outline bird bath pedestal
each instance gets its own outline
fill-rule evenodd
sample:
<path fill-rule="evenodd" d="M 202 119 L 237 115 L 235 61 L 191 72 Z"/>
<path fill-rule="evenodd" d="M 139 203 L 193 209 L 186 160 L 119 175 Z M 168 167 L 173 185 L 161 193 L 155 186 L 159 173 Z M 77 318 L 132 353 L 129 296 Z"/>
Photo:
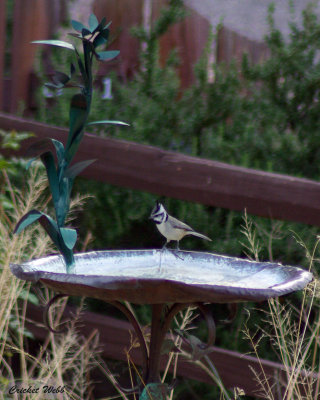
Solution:
<path fill-rule="evenodd" d="M 122 388 L 123 391 L 142 392 L 140 399 L 165 399 L 168 387 L 160 382 L 159 368 L 162 344 L 174 316 L 180 311 L 190 305 L 196 305 L 204 316 L 208 327 L 208 347 L 213 344 L 215 336 L 215 322 L 203 303 L 232 303 L 246 301 L 260 301 L 284 295 L 304 288 L 312 279 L 312 274 L 302 269 L 274 263 L 256 262 L 208 253 L 183 251 L 153 250 L 127 250 L 122 251 L 104 251 L 76 254 L 73 273 L 67 274 L 62 256 L 51 256 L 19 264 L 11 264 L 11 271 L 20 279 L 42 283 L 63 295 L 92 297 L 108 302 L 121 310 L 132 324 L 138 338 L 143 358 L 143 382 L 149 388 L 148 393 L 153 392 L 150 398 L 141 384 L 130 390 Z M 150 304 L 152 308 L 151 335 L 148 348 L 138 321 L 122 301 L 127 301 L 137 304 Z"/>

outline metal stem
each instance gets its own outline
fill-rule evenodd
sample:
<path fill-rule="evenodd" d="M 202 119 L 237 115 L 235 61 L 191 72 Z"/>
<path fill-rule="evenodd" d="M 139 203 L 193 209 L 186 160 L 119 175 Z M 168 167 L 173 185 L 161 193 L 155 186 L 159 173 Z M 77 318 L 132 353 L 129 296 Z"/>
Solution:
<path fill-rule="evenodd" d="M 135 317 L 132 313 L 125 305 L 118 301 L 113 301 L 115 302 L 109 302 L 109 305 L 110 304 L 117 308 L 125 315 L 132 325 L 134 329 L 137 336 L 142 354 L 143 379 L 145 380 L 147 376 L 148 362 L 148 351 L 145 339 L 141 328 L 140 325 Z"/>
<path fill-rule="evenodd" d="M 46 305 L 44 309 L 44 315 L 43 313 L 44 323 L 45 325 L 51 333 L 58 334 L 59 334 L 63 333 L 67 331 L 67 328 L 64 328 L 60 330 L 57 330 L 53 329 L 50 323 L 49 318 L 49 312 L 52 305 L 60 298 L 64 297 L 68 297 L 70 295 L 64 294 L 58 294 L 51 298 L 50 300 Z"/>
<path fill-rule="evenodd" d="M 197 303 L 196 305 L 199 309 L 205 318 L 206 320 L 208 331 L 208 336 L 207 343 L 206 347 L 209 347 L 213 345 L 215 341 L 216 337 L 216 326 L 212 315 L 209 309 L 202 303 Z"/>
<path fill-rule="evenodd" d="M 167 333 L 169 330 L 172 320 L 177 313 L 188 306 L 188 304 L 178 304 L 174 304 L 164 315 L 164 310 L 165 304 L 156 304 L 152 305 L 152 318 L 151 329 L 150 348 L 148 372 L 147 379 L 147 383 L 155 383 L 160 382 L 160 375 L 159 371 L 160 367 L 161 351 L 163 342 Z"/>
<path fill-rule="evenodd" d="M 185 308 L 193 305 L 197 306 L 205 318 L 207 323 L 208 331 L 207 347 L 211 346 L 215 340 L 215 324 L 210 311 L 204 304 L 200 303 L 191 304 L 185 303 L 175 303 L 166 311 L 166 304 L 152 304 L 152 310 L 151 333 L 149 349 L 149 353 L 141 327 L 134 315 L 124 304 L 118 301 L 111 301 L 110 304 L 117 308 L 125 315 L 132 325 L 137 336 L 142 354 L 142 366 L 143 372 L 142 377 L 142 381 L 132 388 L 124 388 L 117 381 L 115 383 L 119 389 L 125 393 L 135 393 L 140 392 L 142 385 L 153 383 L 161 385 L 160 376 L 160 370 L 161 350 L 166 335 L 170 328 L 171 323 L 175 315 Z M 45 324 L 52 333 L 62 333 L 66 330 L 55 330 L 51 327 L 49 319 L 49 309 L 58 298 L 69 296 L 65 294 L 58 294 L 51 299 L 47 304 L 44 311 L 44 318 Z"/>
<path fill-rule="evenodd" d="M 156 383 L 160 382 L 159 370 L 161 351 L 161 349 L 164 337 L 163 328 L 163 304 L 152 304 L 152 316 L 151 329 L 149 361 L 148 369 L 147 382 L 145 383 Z"/>

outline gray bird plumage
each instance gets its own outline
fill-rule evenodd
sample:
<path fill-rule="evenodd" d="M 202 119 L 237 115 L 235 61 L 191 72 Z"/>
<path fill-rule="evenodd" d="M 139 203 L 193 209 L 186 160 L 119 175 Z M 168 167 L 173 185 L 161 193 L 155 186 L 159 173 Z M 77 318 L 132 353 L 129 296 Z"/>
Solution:
<path fill-rule="evenodd" d="M 181 221 L 169 215 L 161 203 L 157 202 L 151 213 L 150 218 L 155 222 L 158 229 L 162 235 L 166 238 L 166 242 L 164 247 L 171 241 L 177 241 L 177 249 L 179 249 L 179 242 L 185 235 L 191 235 L 210 241 L 212 240 L 208 237 L 195 231 L 188 225 Z"/>

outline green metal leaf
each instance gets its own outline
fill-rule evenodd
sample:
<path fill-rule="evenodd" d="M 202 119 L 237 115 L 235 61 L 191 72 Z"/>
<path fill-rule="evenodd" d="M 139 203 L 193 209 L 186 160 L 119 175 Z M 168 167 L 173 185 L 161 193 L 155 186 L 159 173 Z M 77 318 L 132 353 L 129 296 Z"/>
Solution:
<path fill-rule="evenodd" d="M 68 179 L 70 178 L 63 177 L 61 181 L 59 183 L 59 194 L 60 194 L 56 207 L 57 221 L 59 226 L 61 227 L 64 225 L 66 217 L 70 207 L 70 193 L 72 188 L 73 182 L 73 180 Z"/>
<path fill-rule="evenodd" d="M 83 43 L 84 63 L 86 74 L 86 75 L 88 78 L 88 84 L 90 81 L 90 85 L 92 85 L 92 43 L 89 41 L 84 41 Z"/>
<path fill-rule="evenodd" d="M 168 389 L 168 385 L 161 383 L 148 383 L 144 388 L 139 399 L 140 400 L 162 400 L 166 398 L 167 398 Z"/>
<path fill-rule="evenodd" d="M 68 249 L 72 250 L 77 240 L 77 233 L 75 229 L 67 228 L 60 228 L 60 232 L 63 239 L 64 243 Z"/>
<path fill-rule="evenodd" d="M 94 30 L 92 33 L 95 34 L 97 32 L 102 32 L 105 28 L 106 23 L 106 19 L 104 16 L 98 25 Z"/>
<path fill-rule="evenodd" d="M 121 121 L 109 120 L 102 120 L 100 121 L 93 121 L 86 124 L 87 126 L 99 124 L 114 124 L 126 126 L 130 126 L 129 124 Z"/>
<path fill-rule="evenodd" d="M 73 33 L 68 33 L 68 35 L 74 37 L 78 39 L 82 39 L 81 40 L 83 39 L 82 34 L 76 33 L 71 32 Z"/>
<path fill-rule="evenodd" d="M 62 143 L 59 141 L 55 139 L 50 139 L 54 146 L 56 151 L 58 162 L 59 166 L 60 166 L 64 159 L 65 153 L 64 147 Z"/>
<path fill-rule="evenodd" d="M 77 163 L 73 165 L 66 170 L 65 176 L 69 178 L 73 179 L 83 171 L 83 170 L 97 160 L 95 160 L 95 159 L 93 160 L 88 160 L 80 162 Z"/>
<path fill-rule="evenodd" d="M 61 240 L 59 240 L 60 233 L 59 232 L 58 227 L 55 221 L 51 217 L 44 213 L 37 210 L 31 210 L 24 216 L 20 220 L 15 228 L 14 233 L 19 233 L 25 228 L 36 221 L 38 221 L 48 234 L 57 247 L 61 250 Z"/>
<path fill-rule="evenodd" d="M 42 216 L 38 219 L 41 225 L 45 230 L 51 239 L 61 252 L 61 242 L 59 239 L 60 234 L 59 233 L 59 229 L 57 224 L 50 216 L 46 214 L 41 212 Z"/>
<path fill-rule="evenodd" d="M 30 210 L 26 215 L 22 217 L 18 223 L 15 228 L 14 233 L 19 233 L 25 228 L 31 224 L 38 221 L 45 230 L 51 239 L 57 247 L 62 254 L 64 258 L 67 265 L 67 272 L 71 272 L 71 268 L 74 263 L 74 258 L 71 249 L 66 245 L 70 246 L 74 240 L 74 233 L 67 233 L 65 234 L 67 241 L 67 244 L 66 243 L 62 235 L 59 230 L 57 223 L 48 215 L 44 213 L 37 210 Z"/>
<path fill-rule="evenodd" d="M 66 179 L 68 182 L 67 188 L 69 195 L 69 199 L 70 201 L 70 197 L 73 185 L 74 179 L 75 178 L 68 177 L 63 178 Z"/>
<path fill-rule="evenodd" d="M 85 37 L 89 35 L 91 36 L 92 34 L 92 32 L 86 28 L 83 28 L 81 34 L 82 32 L 82 37 Z"/>
<path fill-rule="evenodd" d="M 92 33 L 98 26 L 99 24 L 97 17 L 93 14 L 91 14 L 89 18 L 88 24 L 89 22 L 89 28 Z"/>
<path fill-rule="evenodd" d="M 103 34 L 104 31 L 103 31 L 97 35 L 93 42 L 94 47 L 96 48 L 101 45 L 105 44 L 107 41 L 108 36 L 107 34 Z"/>
<path fill-rule="evenodd" d="M 53 143 L 57 156 L 58 162 L 59 164 L 63 161 L 64 157 L 64 148 L 63 144 L 59 141 L 55 139 L 49 138 L 44 138 L 30 145 L 25 154 L 27 158 L 28 157 L 33 157 L 33 159 L 28 162 L 27 167 L 28 168 L 29 168 L 31 164 L 36 158 L 37 157 L 43 153 L 47 152 L 51 152 L 52 146 Z"/>
<path fill-rule="evenodd" d="M 56 46 L 65 48 L 71 50 L 75 50 L 75 47 L 70 43 L 64 41 L 56 40 L 36 40 L 38 41 L 33 41 L 30 43 L 39 44 L 44 44 Z"/>
<path fill-rule="evenodd" d="M 106 23 L 106 19 L 107 18 L 103 17 L 98 26 L 96 29 L 96 30 L 100 32 L 101 31 L 105 28 Z"/>
<path fill-rule="evenodd" d="M 86 97 L 82 94 L 77 94 L 72 97 L 70 111 L 69 127 L 69 132 L 68 139 L 66 147 L 66 156 L 69 163 L 74 155 L 76 151 L 82 137 L 83 133 L 84 126 L 85 126 L 88 114 Z"/>
<path fill-rule="evenodd" d="M 98 59 L 102 61 L 108 61 L 113 59 L 119 55 L 120 51 L 116 50 L 113 50 L 109 51 L 105 51 L 97 52 Z"/>
<path fill-rule="evenodd" d="M 20 219 L 17 224 L 14 230 L 14 233 L 18 234 L 24 229 L 31 224 L 38 220 L 42 215 L 42 213 L 36 210 L 31 210 Z"/>
<path fill-rule="evenodd" d="M 25 167 L 26 170 L 28 170 L 33 162 L 37 159 L 37 157 L 33 157 L 35 158 L 30 159 L 27 163 Z"/>
<path fill-rule="evenodd" d="M 79 69 L 85 84 L 87 85 L 88 83 L 88 77 L 81 57 L 77 50 L 75 50 L 78 63 Z"/>
<path fill-rule="evenodd" d="M 59 184 L 55 163 L 53 155 L 50 150 L 47 152 L 43 153 L 40 157 L 46 169 L 50 188 L 51 193 L 56 212 L 58 212 L 57 207 L 60 195 Z"/>
<path fill-rule="evenodd" d="M 110 25 L 111 25 L 112 21 L 111 21 L 105 25 L 103 29 L 103 31 L 109 30 L 108 29 Z"/>
<path fill-rule="evenodd" d="M 102 35 L 105 40 L 108 40 L 110 31 L 108 28 L 106 28 L 102 30 L 100 34 Z"/>
<path fill-rule="evenodd" d="M 82 32 L 82 29 L 87 28 L 80 22 L 75 20 L 71 20 L 71 24 L 73 28 L 74 29 L 79 32 Z"/>

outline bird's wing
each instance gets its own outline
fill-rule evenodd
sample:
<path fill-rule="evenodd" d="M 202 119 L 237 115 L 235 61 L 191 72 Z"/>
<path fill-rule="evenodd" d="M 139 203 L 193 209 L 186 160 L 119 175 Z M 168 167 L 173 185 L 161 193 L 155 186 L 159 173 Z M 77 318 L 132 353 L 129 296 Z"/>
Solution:
<path fill-rule="evenodd" d="M 195 231 L 188 225 L 173 217 L 169 216 L 170 220 L 171 223 L 174 228 L 183 230 L 187 233 L 185 234 L 190 234 L 201 238 L 206 240 L 210 241 L 212 240 L 208 237 L 202 234 Z"/>
<path fill-rule="evenodd" d="M 194 231 L 190 226 L 171 216 L 169 217 L 170 221 L 173 227 L 177 229 L 181 229 L 187 231 Z"/>

